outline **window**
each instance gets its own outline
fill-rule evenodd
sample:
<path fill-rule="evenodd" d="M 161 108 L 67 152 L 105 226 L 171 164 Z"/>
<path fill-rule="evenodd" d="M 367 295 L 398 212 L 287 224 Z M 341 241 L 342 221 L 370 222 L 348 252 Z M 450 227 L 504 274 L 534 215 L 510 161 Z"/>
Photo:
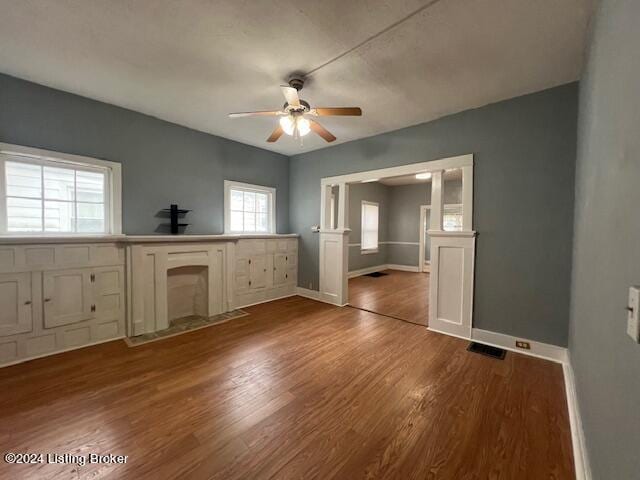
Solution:
<path fill-rule="evenodd" d="M 225 232 L 230 233 L 275 233 L 275 189 L 273 188 L 229 181 L 225 181 Z"/>
<path fill-rule="evenodd" d="M 443 230 L 448 231 L 462 231 L 462 205 L 458 204 L 450 204 L 448 205 L 444 205 L 443 218 Z"/>
<path fill-rule="evenodd" d="M 378 248 L 378 235 L 379 213 L 379 207 L 377 203 L 365 201 L 362 201 L 361 212 L 361 250 L 373 253 L 377 252 Z"/>
<path fill-rule="evenodd" d="M 0 233 L 11 235 L 101 234 L 120 233 L 119 202 L 113 192 L 114 179 L 118 180 L 118 193 L 120 176 L 119 165 L 109 162 L 21 147 L 0 144 Z M 117 215 L 113 206 L 117 203 Z"/>

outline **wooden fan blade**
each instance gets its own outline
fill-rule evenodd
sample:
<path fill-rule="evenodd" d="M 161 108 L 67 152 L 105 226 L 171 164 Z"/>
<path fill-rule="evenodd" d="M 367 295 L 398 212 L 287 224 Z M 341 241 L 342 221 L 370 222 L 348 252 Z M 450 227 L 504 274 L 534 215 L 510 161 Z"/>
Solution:
<path fill-rule="evenodd" d="M 291 106 L 296 107 L 300 106 L 299 95 L 298 97 L 298 92 L 295 88 L 287 86 L 281 86 L 282 92 L 287 102 Z"/>
<path fill-rule="evenodd" d="M 321 108 L 317 108 L 311 109 L 310 113 L 320 116 L 362 116 L 362 110 L 358 107 L 323 107 Z"/>
<path fill-rule="evenodd" d="M 336 137 L 327 130 L 321 125 L 313 120 L 309 119 L 310 125 L 311 130 L 320 136 L 326 141 L 330 143 L 336 140 Z"/>
<path fill-rule="evenodd" d="M 279 111 L 256 111 L 254 112 L 242 112 L 230 113 L 228 116 L 231 118 L 237 118 L 253 116 L 272 116 L 283 115 L 286 113 Z"/>
<path fill-rule="evenodd" d="M 268 137 L 267 142 L 271 143 L 275 142 L 283 135 L 284 131 L 280 125 L 278 125 L 274 130 L 270 136 Z"/>

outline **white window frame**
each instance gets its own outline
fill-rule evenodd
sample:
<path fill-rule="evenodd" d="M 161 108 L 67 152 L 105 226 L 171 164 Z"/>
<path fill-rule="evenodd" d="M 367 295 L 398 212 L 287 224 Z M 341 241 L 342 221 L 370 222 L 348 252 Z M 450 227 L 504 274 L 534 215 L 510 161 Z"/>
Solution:
<path fill-rule="evenodd" d="M 225 234 L 244 235 L 254 235 L 265 234 L 265 232 L 255 232 L 233 231 L 230 227 L 230 208 L 231 202 L 230 193 L 232 189 L 235 189 L 265 194 L 266 193 L 268 197 L 268 231 L 266 234 L 276 234 L 276 188 L 251 184 L 228 180 L 224 180 L 224 230 Z"/>
<path fill-rule="evenodd" d="M 379 231 L 380 233 L 380 210 L 379 203 L 363 200 L 362 199 L 360 213 L 361 211 L 361 254 L 373 254 L 379 252 L 380 239 Z M 378 219 L 377 244 L 377 248 L 364 248 L 364 218 L 363 211 L 365 205 L 376 206 L 378 213 Z"/>
<path fill-rule="evenodd" d="M 0 143 L 0 154 L 23 158 L 17 158 L 9 160 L 44 166 L 71 167 L 77 170 L 98 171 L 105 173 L 105 221 L 106 232 L 102 233 L 70 232 L 8 232 L 7 219 L 5 161 L 0 159 L 0 236 L 20 237 L 24 236 L 35 237 L 57 237 L 61 236 L 90 237 L 110 235 L 120 235 L 122 231 L 122 200 L 121 167 L 120 163 L 93 158 L 4 143 Z"/>

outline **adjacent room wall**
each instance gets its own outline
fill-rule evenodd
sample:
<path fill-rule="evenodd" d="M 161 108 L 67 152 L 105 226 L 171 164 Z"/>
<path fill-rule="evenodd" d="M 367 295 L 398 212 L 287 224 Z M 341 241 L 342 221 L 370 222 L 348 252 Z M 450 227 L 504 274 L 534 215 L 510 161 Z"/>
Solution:
<path fill-rule="evenodd" d="M 399 265 L 419 267 L 420 217 L 420 206 L 431 204 L 431 182 L 426 183 L 390 187 L 390 209 L 388 231 L 389 243 L 387 247 L 387 263 Z M 462 180 L 445 180 L 443 190 L 445 204 L 458 204 L 462 202 Z"/>
<path fill-rule="evenodd" d="M 574 263 L 572 289 L 572 308 L 569 344 L 583 426 L 594 480 L 638 478 L 640 470 L 640 409 L 640 346 L 626 335 L 626 311 L 628 286 L 640 284 L 640 94 L 638 89 L 640 74 L 640 30 L 637 23 L 640 18 L 640 3 L 636 0 L 606 0 L 601 3 L 596 17 L 586 71 L 580 86 L 580 99 L 576 182 Z"/>
<path fill-rule="evenodd" d="M 420 221 L 420 206 L 431 204 L 431 182 L 421 184 L 394 186 L 390 188 L 389 242 L 397 242 L 388 244 L 388 252 L 387 263 L 392 264 L 418 267 L 419 261 Z"/>
<path fill-rule="evenodd" d="M 123 232 L 130 234 L 153 234 L 166 219 L 156 217 L 157 212 L 173 203 L 192 210 L 185 220 L 191 224 L 185 233 L 200 234 L 215 234 L 223 232 L 223 181 L 226 179 L 275 187 L 277 232 L 289 233 L 288 211 L 289 207 L 288 157 L 170 123 L 139 113 L 0 74 L 0 142 L 10 143 L 99 158 L 121 163 L 123 179 Z"/>
<path fill-rule="evenodd" d="M 575 159 L 577 108 L 577 84 L 574 83 L 456 114 L 435 121 L 292 157 L 290 161 L 291 229 L 302 234 L 300 249 L 299 286 L 318 290 L 318 235 L 310 231 L 310 226 L 320 222 L 320 179 L 325 177 L 473 153 L 475 158 L 474 181 L 474 225 L 478 232 L 475 286 L 474 327 L 564 346 L 567 342 L 573 220 L 573 190 Z"/>
<path fill-rule="evenodd" d="M 349 195 L 349 218 L 351 231 L 349 238 L 349 270 L 353 271 L 375 266 L 386 264 L 386 253 L 387 245 L 383 243 L 387 240 L 388 232 L 389 188 L 379 183 L 366 183 L 364 184 L 356 184 L 350 186 Z M 362 254 L 361 249 L 361 205 L 363 200 L 378 203 L 379 207 L 379 247 L 377 253 L 370 253 Z"/>

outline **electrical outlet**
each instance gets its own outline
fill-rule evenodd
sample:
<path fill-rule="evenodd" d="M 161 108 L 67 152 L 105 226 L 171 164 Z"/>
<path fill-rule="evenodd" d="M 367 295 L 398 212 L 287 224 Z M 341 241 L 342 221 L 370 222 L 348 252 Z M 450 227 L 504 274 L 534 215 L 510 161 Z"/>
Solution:
<path fill-rule="evenodd" d="M 629 288 L 629 293 L 627 309 L 628 313 L 627 322 L 627 332 L 630 337 L 634 339 L 635 342 L 640 342 L 640 287 L 636 286 Z"/>
<path fill-rule="evenodd" d="M 530 344 L 529 342 L 521 341 L 516 341 L 516 347 L 522 349 L 530 350 Z"/>

